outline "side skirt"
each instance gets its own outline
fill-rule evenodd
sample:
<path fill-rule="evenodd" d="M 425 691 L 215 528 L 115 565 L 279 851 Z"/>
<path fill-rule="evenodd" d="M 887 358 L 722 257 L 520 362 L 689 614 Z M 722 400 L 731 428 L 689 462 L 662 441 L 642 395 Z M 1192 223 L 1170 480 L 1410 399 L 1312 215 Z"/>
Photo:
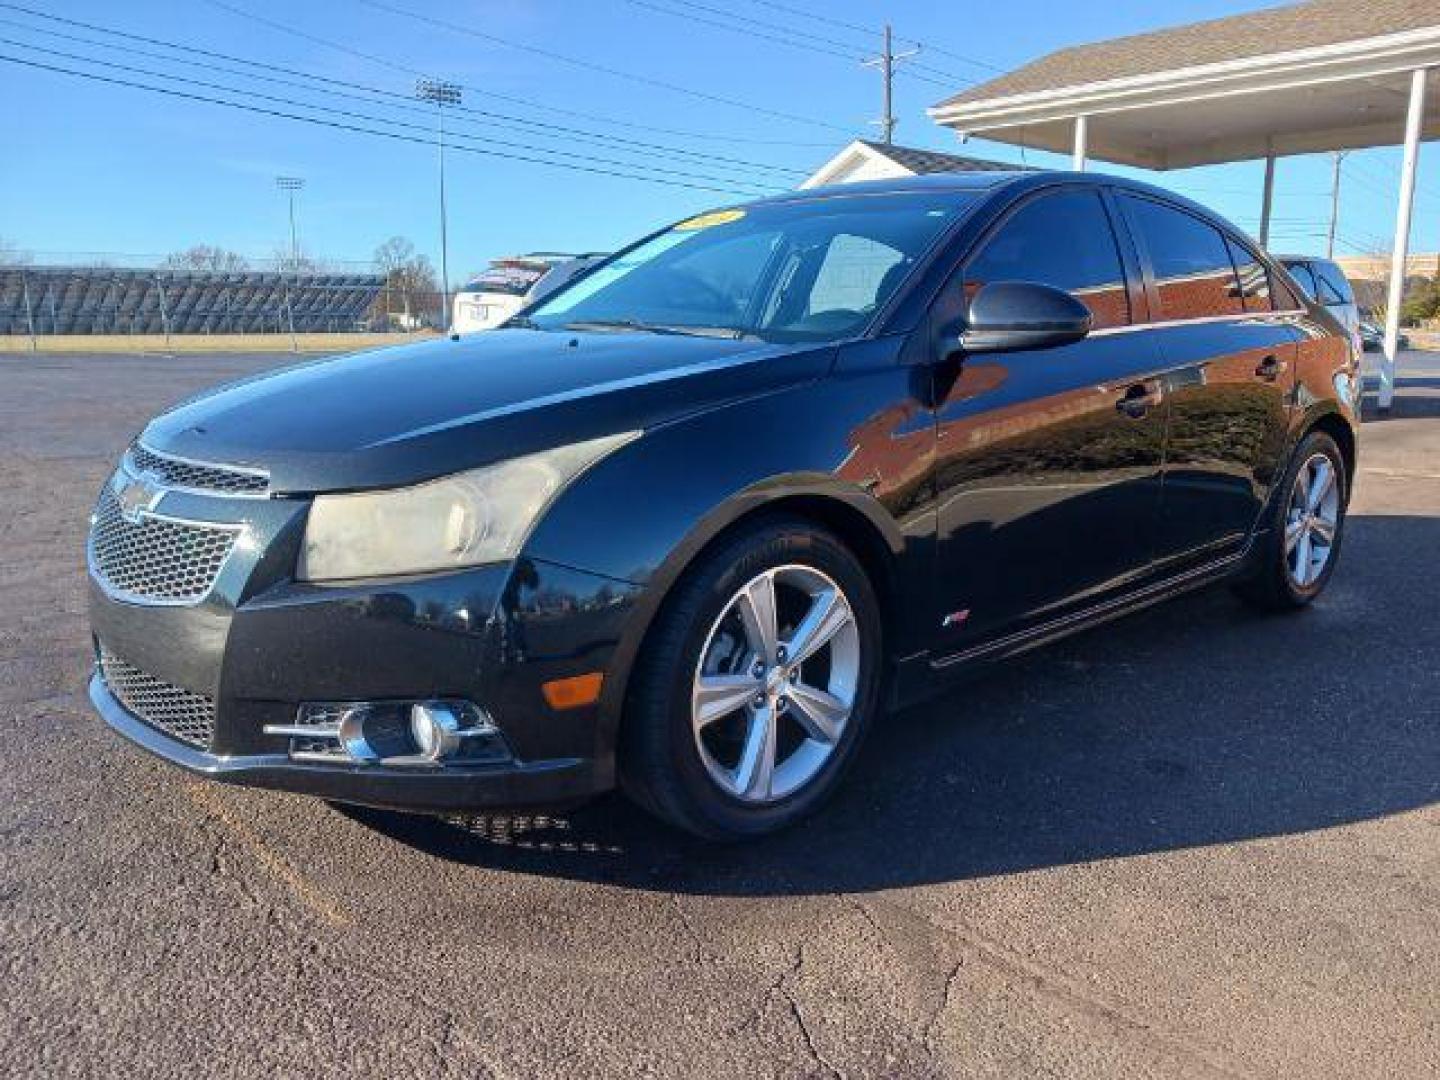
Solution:
<path fill-rule="evenodd" d="M 977 674 L 990 664 L 1012 657 L 1203 587 L 1238 576 L 1247 566 L 1254 547 L 1253 538 L 1245 550 L 1064 617 L 936 659 L 923 655 L 909 658 L 897 664 L 889 697 L 891 707 L 897 709 L 916 704 L 943 691 L 955 683 Z"/>

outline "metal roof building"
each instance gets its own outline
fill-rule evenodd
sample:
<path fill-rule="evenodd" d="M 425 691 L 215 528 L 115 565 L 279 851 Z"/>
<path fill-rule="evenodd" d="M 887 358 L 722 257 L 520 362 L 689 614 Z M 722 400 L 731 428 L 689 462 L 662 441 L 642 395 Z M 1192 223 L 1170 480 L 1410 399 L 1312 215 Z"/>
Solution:
<path fill-rule="evenodd" d="M 273 272 L 174 272 L 162 270 L 51 266 L 0 266 L 0 335 L 188 334 L 320 332 L 350 331 L 361 328 L 367 313 L 386 283 L 383 275 L 331 274 L 298 275 Z"/>

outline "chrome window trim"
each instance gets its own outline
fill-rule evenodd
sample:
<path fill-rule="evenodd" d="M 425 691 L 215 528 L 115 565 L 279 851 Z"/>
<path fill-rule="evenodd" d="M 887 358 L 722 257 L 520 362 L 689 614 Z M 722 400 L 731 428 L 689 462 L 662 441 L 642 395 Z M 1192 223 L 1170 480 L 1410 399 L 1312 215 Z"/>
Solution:
<path fill-rule="evenodd" d="M 158 482 L 156 486 L 166 491 L 173 491 L 212 498 L 260 500 L 274 498 L 270 488 L 270 472 L 261 468 L 194 459 L 169 452 L 159 452 L 138 438 L 133 443 L 145 452 L 157 458 L 196 468 L 234 473 L 263 480 L 267 490 L 257 492 L 231 491 Z M 146 476 L 159 482 L 162 478 L 144 469 L 134 462 L 132 448 L 127 448 L 122 461 L 122 467 L 133 476 Z"/>
<path fill-rule="evenodd" d="M 1304 309 L 1288 309 L 1284 310 L 1247 312 L 1190 318 L 1133 323 L 1122 326 L 1105 328 L 1092 331 L 1088 336 L 1093 337 L 1120 334 L 1144 330 L 1165 329 L 1180 326 L 1211 324 L 1223 322 L 1249 321 L 1306 315 Z"/>

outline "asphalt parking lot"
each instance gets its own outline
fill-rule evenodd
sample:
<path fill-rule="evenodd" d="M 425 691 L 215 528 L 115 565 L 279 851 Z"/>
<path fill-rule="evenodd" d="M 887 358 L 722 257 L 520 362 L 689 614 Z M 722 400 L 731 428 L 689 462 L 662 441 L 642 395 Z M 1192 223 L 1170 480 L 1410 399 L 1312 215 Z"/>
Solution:
<path fill-rule="evenodd" d="M 1325 601 L 1300 617 L 1261 618 L 1214 590 L 1038 651 L 935 704 L 888 719 L 839 799 L 808 827 L 746 849 L 714 849 L 676 837 L 612 797 L 562 818 L 439 820 L 339 809 L 305 798 L 204 785 L 121 744 L 88 711 L 82 543 L 90 500 L 120 449 L 151 413 L 199 387 L 285 361 L 284 357 L 5 356 L 0 365 L 0 855 L 0 1076 L 915 1076 L 1098 1076 L 1417 1077 L 1440 1072 L 1440 362 L 1409 358 L 1392 418 L 1369 425 L 1343 560 Z"/>

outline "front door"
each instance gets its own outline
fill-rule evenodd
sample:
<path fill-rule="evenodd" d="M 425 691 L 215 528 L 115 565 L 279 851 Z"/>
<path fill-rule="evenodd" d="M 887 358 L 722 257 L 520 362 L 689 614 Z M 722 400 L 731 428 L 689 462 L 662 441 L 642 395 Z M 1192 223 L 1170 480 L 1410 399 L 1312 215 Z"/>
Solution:
<path fill-rule="evenodd" d="M 989 281 L 1033 281 L 1065 289 L 1091 307 L 1095 329 L 1081 342 L 1051 349 L 965 357 L 956 372 L 938 366 L 936 469 L 939 555 L 936 656 L 953 656 L 1064 617 L 1138 583 L 1150 570 L 1160 498 L 1166 406 L 1161 362 L 1148 332 L 1136 330 L 1134 257 L 1118 242 L 1106 202 L 1094 186 L 1074 186 L 1038 195 L 1024 202 L 1000 223 L 951 281 L 936 308 L 961 304 Z"/>

